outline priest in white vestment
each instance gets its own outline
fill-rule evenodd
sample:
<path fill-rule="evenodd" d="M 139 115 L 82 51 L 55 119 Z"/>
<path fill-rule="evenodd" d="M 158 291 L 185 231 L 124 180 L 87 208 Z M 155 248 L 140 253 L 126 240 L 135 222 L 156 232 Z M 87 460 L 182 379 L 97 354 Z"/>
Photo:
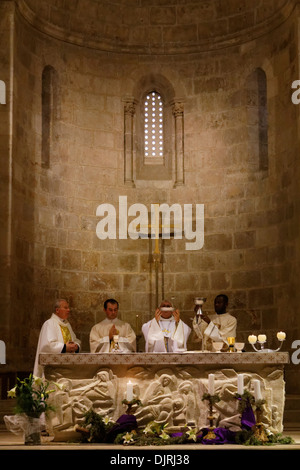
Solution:
<path fill-rule="evenodd" d="M 191 330 L 180 318 L 180 313 L 178 309 L 174 309 L 170 301 L 163 301 L 157 309 L 156 309 L 154 318 L 142 326 L 142 331 L 145 338 L 145 352 L 179 352 L 187 349 L 187 343 Z"/>
<path fill-rule="evenodd" d="M 76 336 L 68 320 L 70 310 L 68 302 L 64 299 L 59 299 L 55 305 L 55 311 L 47 321 L 42 326 L 39 337 L 33 373 L 36 377 L 43 377 L 44 373 L 43 368 L 39 363 L 39 353 L 70 353 L 79 352 L 81 344 L 81 341 Z"/>
<path fill-rule="evenodd" d="M 196 341 L 203 343 L 203 349 L 209 351 L 214 351 L 213 342 L 223 342 L 226 349 L 228 343 L 227 338 L 230 337 L 236 337 L 237 319 L 227 312 L 228 298 L 225 294 L 220 294 L 215 298 L 214 303 L 215 313 L 210 315 L 204 312 L 200 315 L 196 315 L 193 320 L 193 329 L 197 337 Z"/>
<path fill-rule="evenodd" d="M 117 318 L 119 306 L 118 302 L 114 299 L 107 299 L 104 303 L 104 312 L 106 313 L 106 317 L 104 320 L 93 326 L 90 332 L 90 351 L 93 353 L 106 353 L 115 350 L 116 346 L 120 352 L 136 352 L 136 336 L 131 326 L 127 323 Z"/>

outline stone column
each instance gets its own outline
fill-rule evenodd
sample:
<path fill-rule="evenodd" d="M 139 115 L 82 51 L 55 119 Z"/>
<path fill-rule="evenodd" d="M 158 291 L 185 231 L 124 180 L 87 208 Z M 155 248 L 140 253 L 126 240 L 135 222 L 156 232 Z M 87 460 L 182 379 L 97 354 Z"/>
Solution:
<path fill-rule="evenodd" d="M 175 99 L 172 103 L 172 111 L 175 121 L 175 180 L 174 187 L 180 186 L 184 184 L 184 118 L 184 107 L 183 102 Z"/>
<path fill-rule="evenodd" d="M 133 138 L 134 118 L 136 106 L 136 101 L 132 98 L 127 98 L 123 100 L 125 104 L 124 105 L 124 183 L 132 187 L 135 187 L 133 176 Z"/>

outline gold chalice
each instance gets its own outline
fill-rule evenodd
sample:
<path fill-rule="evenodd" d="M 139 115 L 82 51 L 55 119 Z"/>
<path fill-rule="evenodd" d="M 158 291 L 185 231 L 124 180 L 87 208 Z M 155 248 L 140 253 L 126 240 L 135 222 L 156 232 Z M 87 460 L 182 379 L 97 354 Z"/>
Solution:
<path fill-rule="evenodd" d="M 229 347 L 229 352 L 234 352 L 235 338 L 236 337 L 228 337 L 227 340 Z"/>

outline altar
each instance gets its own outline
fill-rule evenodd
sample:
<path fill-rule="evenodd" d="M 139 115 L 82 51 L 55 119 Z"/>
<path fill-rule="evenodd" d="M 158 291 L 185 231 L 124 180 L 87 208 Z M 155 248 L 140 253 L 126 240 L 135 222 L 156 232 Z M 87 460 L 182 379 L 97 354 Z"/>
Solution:
<path fill-rule="evenodd" d="M 52 400 L 56 411 L 50 415 L 48 425 L 57 440 L 67 439 L 74 430 L 74 426 L 83 424 L 85 413 L 92 409 L 102 416 L 116 420 L 127 410 L 122 401 L 127 398 L 128 382 L 133 390 L 133 396 L 143 403 L 133 409 L 138 425 L 142 427 L 153 421 L 164 424 L 175 431 L 180 430 L 183 426 L 202 427 L 207 426 L 207 403 L 201 399 L 208 390 L 208 374 L 215 374 L 215 392 L 221 399 L 214 407 L 215 424 L 235 430 L 239 427 L 240 421 L 236 396 L 238 384 L 238 376 L 243 373 L 244 389 L 253 393 L 255 380 L 259 380 L 262 398 L 266 401 L 264 405 L 263 423 L 271 432 L 282 432 L 285 395 L 284 366 L 289 363 L 289 355 L 285 352 L 245 352 L 241 353 L 188 351 L 180 353 L 115 353 L 93 354 L 89 353 L 69 354 L 41 354 L 39 360 L 44 369 L 46 379 L 64 386 L 52 394 Z"/>

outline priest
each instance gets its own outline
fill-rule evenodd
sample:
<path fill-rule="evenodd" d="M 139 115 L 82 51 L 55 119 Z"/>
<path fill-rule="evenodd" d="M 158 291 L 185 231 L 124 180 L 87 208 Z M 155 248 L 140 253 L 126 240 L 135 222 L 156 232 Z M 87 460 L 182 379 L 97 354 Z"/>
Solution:
<path fill-rule="evenodd" d="M 102 353 L 111 352 L 117 349 L 122 352 L 136 352 L 136 336 L 133 330 L 129 324 L 123 321 L 118 318 L 119 304 L 115 299 L 107 299 L 104 303 L 104 311 L 107 317 L 102 321 L 93 326 L 90 332 L 90 351 L 93 353 Z"/>
<path fill-rule="evenodd" d="M 68 320 L 70 309 L 68 302 L 64 299 L 60 299 L 56 301 L 54 308 L 55 312 L 51 316 L 42 326 L 39 337 L 33 373 L 36 377 L 43 377 L 44 373 L 43 368 L 39 363 L 39 353 L 72 353 L 79 352 L 81 344 L 81 341 L 76 336 Z"/>
<path fill-rule="evenodd" d="M 215 297 L 214 303 L 215 313 L 210 315 L 204 312 L 200 315 L 196 315 L 193 320 L 193 329 L 196 335 L 196 342 L 203 343 L 203 349 L 209 351 L 213 351 L 213 341 L 224 343 L 223 349 L 227 349 L 227 337 L 236 337 L 236 332 L 237 322 L 236 318 L 227 312 L 228 302 L 228 296 L 225 294 L 220 294 Z M 195 310 L 197 314 L 198 307 L 196 305 Z"/>
<path fill-rule="evenodd" d="M 154 318 L 142 326 L 142 331 L 145 338 L 145 352 L 178 352 L 187 349 L 187 340 L 192 330 L 180 319 L 180 313 L 178 309 L 174 309 L 171 302 L 164 300 L 156 310 Z"/>

